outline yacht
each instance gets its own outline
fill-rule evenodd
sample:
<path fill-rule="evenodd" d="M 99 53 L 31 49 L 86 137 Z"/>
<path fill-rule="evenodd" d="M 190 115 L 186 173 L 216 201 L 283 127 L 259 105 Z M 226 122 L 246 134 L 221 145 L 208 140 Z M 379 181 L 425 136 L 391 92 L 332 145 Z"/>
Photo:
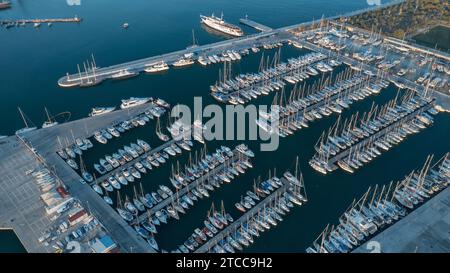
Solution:
<path fill-rule="evenodd" d="M 147 103 L 150 99 L 151 98 L 138 98 L 132 97 L 129 99 L 122 100 L 122 104 L 120 106 L 121 109 L 125 109 L 140 105 Z"/>
<path fill-rule="evenodd" d="M 89 114 L 90 117 L 101 115 L 108 113 L 109 113 L 115 110 L 115 107 L 94 107 Z"/>
<path fill-rule="evenodd" d="M 169 67 L 164 61 L 160 61 L 160 62 L 151 65 L 145 68 L 144 71 L 148 73 L 153 73 L 168 70 L 169 68 Z"/>
<path fill-rule="evenodd" d="M 116 80 L 121 79 L 125 79 L 133 77 L 138 75 L 138 73 L 137 72 L 133 72 L 129 70 L 124 69 L 112 75 L 111 76 L 112 79 Z"/>
<path fill-rule="evenodd" d="M 185 58 L 183 57 L 176 61 L 172 64 L 175 67 L 181 67 L 190 65 L 194 64 L 194 60 L 190 58 Z"/>
<path fill-rule="evenodd" d="M 223 14 L 220 18 L 213 15 L 209 16 L 200 15 L 201 20 L 201 24 L 202 23 L 211 28 L 226 34 L 238 37 L 243 36 L 243 31 L 237 26 L 227 23 L 223 20 Z"/>

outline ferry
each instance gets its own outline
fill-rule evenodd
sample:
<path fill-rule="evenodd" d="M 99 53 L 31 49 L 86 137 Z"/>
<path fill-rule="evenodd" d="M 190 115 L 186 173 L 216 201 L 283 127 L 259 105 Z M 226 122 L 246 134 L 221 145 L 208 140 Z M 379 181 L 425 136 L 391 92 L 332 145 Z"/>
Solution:
<path fill-rule="evenodd" d="M 244 35 L 243 31 L 237 26 L 227 23 L 223 20 L 223 15 L 219 18 L 213 15 L 209 16 L 200 15 L 201 20 L 201 24 L 202 23 L 213 29 L 229 35 L 239 37 Z"/>
<path fill-rule="evenodd" d="M 115 110 L 115 107 L 94 107 L 89 114 L 90 117 L 101 115 L 108 113 L 109 113 Z"/>
<path fill-rule="evenodd" d="M 129 99 L 122 100 L 122 104 L 120 106 L 121 109 L 125 109 L 133 107 L 147 103 L 150 99 L 151 98 L 138 98 L 132 97 Z"/>

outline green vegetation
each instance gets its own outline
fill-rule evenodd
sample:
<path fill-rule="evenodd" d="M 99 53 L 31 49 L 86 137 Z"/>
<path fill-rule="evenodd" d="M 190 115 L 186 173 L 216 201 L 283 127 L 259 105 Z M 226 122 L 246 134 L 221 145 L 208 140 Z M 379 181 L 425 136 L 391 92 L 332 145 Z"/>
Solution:
<path fill-rule="evenodd" d="M 411 38 L 420 44 L 434 48 L 435 47 L 440 50 L 450 52 L 450 27 L 438 26 L 429 30 L 428 32 L 419 34 Z"/>
<path fill-rule="evenodd" d="M 450 0 L 408 0 L 400 4 L 377 10 L 364 13 L 349 18 L 349 23 L 361 28 L 377 31 L 381 30 L 381 32 L 401 39 L 407 36 L 413 35 L 419 32 L 430 28 L 437 25 L 450 25 Z"/>

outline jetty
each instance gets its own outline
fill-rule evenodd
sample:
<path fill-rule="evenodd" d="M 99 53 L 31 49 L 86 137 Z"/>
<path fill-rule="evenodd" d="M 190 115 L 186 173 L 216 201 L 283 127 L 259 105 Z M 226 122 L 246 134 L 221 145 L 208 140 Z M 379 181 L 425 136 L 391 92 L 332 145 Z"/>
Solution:
<path fill-rule="evenodd" d="M 136 60 L 120 64 L 93 69 L 71 74 L 68 73 L 57 81 L 60 87 L 74 87 L 87 84 L 85 82 L 93 82 L 88 86 L 93 86 L 100 83 L 105 80 L 110 79 L 113 75 L 126 70 L 136 73 L 144 71 L 148 67 L 164 61 L 169 65 L 188 55 L 192 55 L 192 60 L 197 60 L 201 56 L 206 56 L 219 55 L 226 51 L 233 50 L 238 51 L 247 50 L 254 47 L 261 47 L 266 44 L 273 44 L 286 42 L 295 37 L 290 31 L 312 25 L 315 21 L 310 21 L 270 30 L 265 25 L 263 28 L 261 24 L 250 23 L 266 30 L 259 33 L 231 39 L 210 44 L 191 47 L 173 52 L 151 57 Z M 405 0 L 397 0 L 385 4 L 327 18 L 327 20 L 334 20 L 366 12 L 372 10 L 376 10 L 403 2 Z"/>
<path fill-rule="evenodd" d="M 247 15 L 245 18 L 238 19 L 240 20 L 238 21 L 242 24 L 246 25 L 262 32 L 272 31 L 273 29 L 269 27 L 262 24 L 256 22 L 252 20 L 248 19 Z"/>
<path fill-rule="evenodd" d="M 0 19 L 0 25 L 13 26 L 29 24 L 53 23 L 80 23 L 83 19 L 75 15 L 75 17 L 69 18 L 62 18 L 32 19 Z"/>

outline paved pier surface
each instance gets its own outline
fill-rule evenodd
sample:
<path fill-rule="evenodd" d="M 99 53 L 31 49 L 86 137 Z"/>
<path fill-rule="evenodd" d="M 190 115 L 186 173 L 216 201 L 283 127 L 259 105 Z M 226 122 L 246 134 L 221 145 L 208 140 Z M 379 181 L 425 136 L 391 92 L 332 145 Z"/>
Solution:
<path fill-rule="evenodd" d="M 249 18 L 243 18 L 239 20 L 240 23 L 246 25 L 262 32 L 272 31 L 272 28 L 248 19 Z"/>
<path fill-rule="evenodd" d="M 56 250 L 51 247 L 38 243 L 38 238 L 42 236 L 52 223 L 46 213 L 44 204 L 40 198 L 41 193 L 32 176 L 24 174 L 30 170 L 36 168 L 39 164 L 32 153 L 13 136 L 0 140 L 0 178 L 0 229 L 12 229 L 28 252 L 52 253 Z"/>
<path fill-rule="evenodd" d="M 68 190 L 72 196 L 80 200 L 85 208 L 89 209 L 102 223 L 107 231 L 118 244 L 124 252 L 155 252 L 145 240 L 135 232 L 133 228 L 128 225 L 113 208 L 109 205 L 88 185 L 79 183 L 80 177 L 70 166 L 55 153 L 46 157 L 46 161 L 49 166 L 54 166 L 56 175 L 61 179 L 68 188 Z"/>
<path fill-rule="evenodd" d="M 226 227 L 222 230 L 221 230 L 213 237 L 195 251 L 197 253 L 203 253 L 207 252 L 219 242 L 224 238 L 236 230 L 244 223 L 249 219 L 255 215 L 264 208 L 265 205 L 269 204 L 276 198 L 282 195 L 288 189 L 289 183 L 285 178 L 281 178 L 283 185 L 267 196 L 253 207 L 249 210 L 245 212 L 242 216 Z"/>
<path fill-rule="evenodd" d="M 218 173 L 231 164 L 235 162 L 239 159 L 247 159 L 247 157 L 235 149 L 233 152 L 233 156 L 227 160 L 222 164 L 210 171 L 201 177 L 191 182 L 186 186 L 185 186 L 180 190 L 178 191 L 178 195 L 180 198 L 192 189 L 197 187 L 202 181 L 206 181 L 212 176 Z M 161 202 L 149 209 L 148 210 L 151 215 L 164 208 L 171 204 L 173 202 L 175 202 L 176 194 L 165 199 Z M 138 217 L 140 222 L 148 218 L 148 213 L 144 213 Z"/>
<path fill-rule="evenodd" d="M 424 253 L 450 253 L 450 188 L 447 188 L 417 209 L 361 246 L 353 251 L 356 253 L 370 253 L 379 247 L 379 250 L 384 253 L 411 253 L 415 252 Z"/>

